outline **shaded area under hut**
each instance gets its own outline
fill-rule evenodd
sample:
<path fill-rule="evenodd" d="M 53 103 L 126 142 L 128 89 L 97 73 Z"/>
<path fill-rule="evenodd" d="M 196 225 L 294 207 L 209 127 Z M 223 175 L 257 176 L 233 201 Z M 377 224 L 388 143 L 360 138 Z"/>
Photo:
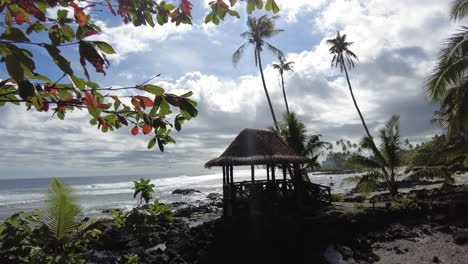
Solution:
<path fill-rule="evenodd" d="M 205 167 L 209 168 L 217 166 L 223 169 L 223 194 L 224 216 L 231 216 L 244 213 L 252 215 L 258 213 L 281 214 L 283 210 L 292 210 L 306 207 L 315 206 L 330 199 L 330 187 L 319 185 L 304 181 L 300 165 L 309 162 L 306 157 L 298 156 L 281 138 L 271 131 L 252 129 L 244 129 L 234 140 L 221 156 L 206 162 Z M 235 181 L 234 166 L 251 166 L 251 181 Z M 266 180 L 256 179 L 255 170 L 259 166 L 266 167 Z"/>

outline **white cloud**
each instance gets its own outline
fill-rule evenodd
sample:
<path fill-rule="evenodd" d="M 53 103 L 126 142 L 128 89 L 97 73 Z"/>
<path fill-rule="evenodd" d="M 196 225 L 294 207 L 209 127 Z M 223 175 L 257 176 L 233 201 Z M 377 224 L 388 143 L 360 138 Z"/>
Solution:
<path fill-rule="evenodd" d="M 149 26 L 142 26 L 136 27 L 130 24 L 122 25 L 115 27 L 111 27 L 102 21 L 97 21 L 96 24 L 102 29 L 103 33 L 97 36 L 90 37 L 89 39 L 99 40 L 107 42 L 114 47 L 116 54 L 114 55 L 110 55 L 109 58 L 116 61 L 117 63 L 126 58 L 129 54 L 149 52 L 150 51 L 159 44 L 169 39 L 180 39 L 183 35 L 192 30 L 191 25 L 185 25 L 175 26 L 175 24 L 171 23 L 161 26 L 157 25 L 153 28 Z"/>

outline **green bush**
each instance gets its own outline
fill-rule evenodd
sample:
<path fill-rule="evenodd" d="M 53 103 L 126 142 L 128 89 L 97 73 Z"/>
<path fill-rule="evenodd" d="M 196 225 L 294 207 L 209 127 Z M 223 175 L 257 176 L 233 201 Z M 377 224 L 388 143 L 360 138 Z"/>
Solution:
<path fill-rule="evenodd" d="M 334 202 L 344 202 L 344 197 L 340 194 L 332 194 L 331 197 L 331 201 Z"/>
<path fill-rule="evenodd" d="M 421 210 L 421 208 L 417 202 L 408 197 L 401 197 L 391 203 L 390 208 L 391 210 L 403 212 L 413 212 Z"/>
<path fill-rule="evenodd" d="M 151 236 L 151 231 L 154 226 L 171 224 L 173 220 L 172 206 L 168 205 L 161 205 L 156 199 L 153 203 L 149 203 L 153 196 L 153 189 L 154 185 L 150 184 L 150 180 L 145 180 L 141 179 L 140 182 L 134 181 L 134 199 L 140 194 L 138 206 L 129 211 L 119 210 L 114 210 L 110 213 L 114 220 L 114 226 L 131 235 L 134 239 L 138 239 L 143 244 L 148 246 L 153 245 L 159 242 L 157 237 Z M 142 204 L 144 199 L 145 204 Z"/>

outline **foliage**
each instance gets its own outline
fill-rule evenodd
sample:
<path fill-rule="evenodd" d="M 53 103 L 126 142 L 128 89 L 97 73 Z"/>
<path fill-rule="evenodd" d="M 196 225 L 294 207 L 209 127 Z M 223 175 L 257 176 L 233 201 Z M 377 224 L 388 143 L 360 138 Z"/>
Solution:
<path fill-rule="evenodd" d="M 468 27 L 463 26 L 458 33 L 452 35 L 446 42 L 443 48 L 440 52 L 438 60 L 432 72 L 428 77 L 426 86 L 427 94 L 433 103 L 440 103 L 439 109 L 436 113 L 436 121 L 445 129 L 446 135 L 451 138 L 463 135 L 468 138 L 468 79 L 466 75 L 468 60 L 467 43 Z M 466 1 L 457 0 L 452 3 L 451 10 L 451 19 L 455 21 L 460 20 L 467 16 L 468 5 Z"/>
<path fill-rule="evenodd" d="M 421 208 L 417 202 L 416 202 L 412 199 L 408 197 L 400 197 L 393 202 L 391 203 L 390 208 L 392 210 L 405 213 L 409 213 L 421 210 Z"/>
<path fill-rule="evenodd" d="M 152 195 L 154 191 L 153 187 L 155 187 L 155 185 L 150 183 L 151 180 L 145 180 L 141 178 L 140 182 L 134 181 L 134 187 L 131 189 L 134 189 L 134 199 L 140 192 L 140 200 L 139 204 L 141 204 L 143 199 L 144 201 L 145 199 L 145 203 L 148 203 L 153 197 Z"/>
<path fill-rule="evenodd" d="M 54 178 L 51 182 L 44 205 L 46 215 L 41 222 L 41 214 L 37 211 L 30 215 L 26 213 L 20 212 L 8 217 L 0 227 L 0 262 L 5 263 L 62 264 L 60 263 L 81 264 L 86 262 L 81 253 L 86 249 L 85 245 L 98 238 L 101 234 L 100 230 L 91 228 L 101 220 L 90 220 L 80 223 L 77 218 L 80 212 L 79 207 L 76 203 L 72 190 L 56 179 Z"/>
<path fill-rule="evenodd" d="M 70 236 L 75 231 L 79 224 L 82 213 L 77 201 L 77 197 L 74 193 L 72 189 L 68 187 L 57 179 L 53 178 L 46 193 L 46 198 L 44 204 L 45 217 L 44 222 L 54 237 L 60 244 L 60 241 Z"/>
<path fill-rule="evenodd" d="M 402 153 L 402 144 L 399 129 L 399 116 L 395 115 L 386 123 L 384 128 L 380 129 L 379 133 L 381 141 L 380 150 L 375 151 L 372 138 L 366 137 L 363 138 L 360 144 L 363 150 L 368 150 L 372 152 L 372 156 L 366 156 L 361 153 L 354 153 L 349 160 L 349 164 L 359 168 L 366 168 L 369 170 L 369 174 L 365 175 L 360 183 L 367 182 L 370 184 L 363 185 L 371 187 L 378 181 L 382 181 L 386 182 L 387 187 L 392 195 L 396 195 L 398 191 L 398 185 L 397 183 L 399 176 L 398 170 L 402 163 L 401 155 Z"/>
<path fill-rule="evenodd" d="M 40 220 L 41 214 L 37 210 L 31 214 L 20 212 L 14 214 L 6 218 L 0 228 L 0 263 L 10 264 L 11 263 L 39 263 L 40 258 L 36 252 L 42 251 L 40 246 L 39 246 L 46 236 L 47 234 L 47 230 Z"/>
<path fill-rule="evenodd" d="M 331 197 L 331 202 L 344 202 L 344 197 L 340 194 L 332 194 Z"/>
<path fill-rule="evenodd" d="M 289 107 L 286 94 L 285 88 L 283 75 L 285 71 L 293 71 L 293 68 L 294 62 L 286 62 L 286 59 L 283 57 L 279 55 L 278 56 L 279 63 L 275 64 L 277 63 L 272 64 L 272 66 L 273 68 L 278 70 L 281 78 L 281 83 L 283 94 L 283 95 L 285 102 L 286 109 L 288 114 L 290 113 Z"/>
<path fill-rule="evenodd" d="M 254 47 L 255 65 L 258 65 L 262 80 L 264 90 L 269 106 L 276 130 L 279 130 L 278 124 L 270 98 L 266 85 L 262 67 L 261 56 L 264 46 L 270 51 L 278 56 L 284 57 L 282 51 L 264 40 L 271 38 L 284 30 L 275 28 L 275 20 L 279 18 L 278 16 L 269 17 L 264 15 L 258 18 L 249 16 L 247 21 L 248 31 L 243 32 L 240 36 L 248 41 L 244 43 L 234 52 L 232 58 L 233 64 L 237 65 L 246 48 L 251 45 Z"/>
<path fill-rule="evenodd" d="M 126 260 L 126 263 L 128 264 L 138 264 L 140 260 L 139 256 L 137 254 L 131 253 L 129 254 L 127 254 L 122 257 Z"/>
<path fill-rule="evenodd" d="M 153 148 L 157 143 L 160 150 L 164 151 L 164 146 L 175 141 L 171 136 L 172 128 L 180 132 L 183 122 L 197 116 L 197 103 L 190 99 L 191 91 L 180 96 L 164 92 L 163 88 L 149 83 L 153 78 L 135 86 L 118 88 L 103 87 L 92 81 L 88 68 L 88 62 L 97 73 L 106 74 L 106 70 L 110 65 L 107 55 L 117 53 L 107 42 L 90 40 L 89 37 L 101 33 L 101 28 L 93 23 L 92 14 L 97 11 L 105 12 L 106 10 L 115 16 L 120 16 L 125 24 L 131 23 L 135 26 L 149 26 L 153 27 L 157 24 L 162 26 L 170 22 L 176 24 L 192 24 L 192 4 L 190 0 L 172 1 L 160 1 L 144 0 L 136 1 L 118 0 L 94 1 L 76 0 L 72 1 L 61 0 L 13 1 L 0 1 L 0 13 L 4 19 L 3 31 L 0 35 L 0 62 L 5 64 L 7 74 L 0 83 L 0 106 L 9 103 L 19 105 L 23 103 L 27 109 L 35 108 L 38 112 L 52 111 L 58 118 L 63 120 L 68 112 L 78 109 L 88 111 L 90 118 L 90 124 L 105 132 L 127 126 L 133 127 L 130 132 L 135 136 L 141 131 L 144 135 L 153 133 L 147 148 Z M 235 17 L 240 16 L 233 8 L 237 1 L 230 0 L 228 5 L 222 0 L 209 2 L 211 9 L 204 22 L 217 24 L 228 14 Z M 45 76 L 39 73 L 46 67 L 39 68 L 35 53 L 48 55 L 63 76 Z M 253 10 L 264 8 L 268 11 L 278 12 L 279 8 L 274 0 L 247 0 L 247 11 L 249 15 Z M 80 76 L 72 66 L 76 64 L 68 58 L 67 54 L 78 55 L 84 76 Z M 130 90 L 130 96 L 117 96 L 116 90 Z M 56 17 L 47 17 L 51 12 L 56 10 Z M 73 48 L 73 52 L 66 52 L 69 48 Z"/>
<path fill-rule="evenodd" d="M 156 199 L 153 203 L 149 203 L 153 196 L 153 189 L 154 185 L 150 184 L 150 180 L 140 179 L 140 182 L 134 181 L 134 197 L 135 199 L 140 192 L 140 200 L 138 206 L 129 211 L 119 210 L 112 210 L 111 214 L 114 220 L 114 225 L 125 232 L 132 235 L 134 239 L 139 239 L 143 244 L 152 245 L 159 242 L 154 236 L 152 236 L 150 231 L 157 225 L 164 225 L 172 223 L 173 217 L 172 206 L 168 205 L 162 205 Z M 145 204 L 141 205 L 143 200 L 145 200 Z"/>

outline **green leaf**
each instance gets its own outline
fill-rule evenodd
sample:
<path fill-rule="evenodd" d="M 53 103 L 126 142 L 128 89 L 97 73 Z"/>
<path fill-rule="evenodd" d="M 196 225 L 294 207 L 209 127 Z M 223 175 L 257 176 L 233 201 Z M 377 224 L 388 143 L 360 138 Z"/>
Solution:
<path fill-rule="evenodd" d="M 108 54 L 115 54 L 115 50 L 107 43 L 102 41 L 92 41 L 99 49 Z"/>
<path fill-rule="evenodd" d="M 251 0 L 247 5 L 247 13 L 250 14 L 252 13 L 255 8 L 255 0 Z"/>
<path fill-rule="evenodd" d="M 99 108 L 94 108 L 89 105 L 88 106 L 87 108 L 91 116 L 92 116 L 96 118 L 100 117 L 101 109 Z"/>
<path fill-rule="evenodd" d="M 64 9 L 58 9 L 57 12 L 57 18 L 60 20 L 66 19 L 68 15 L 68 10 Z"/>
<path fill-rule="evenodd" d="M 86 84 L 85 80 L 74 75 L 72 76 L 71 77 L 71 78 L 73 82 L 76 86 L 77 87 L 81 90 L 84 90 L 86 86 Z"/>
<path fill-rule="evenodd" d="M 147 10 L 145 10 L 144 13 L 146 20 L 151 27 L 154 27 L 155 25 L 154 20 L 153 22 L 152 14 Z"/>
<path fill-rule="evenodd" d="M 157 138 L 157 140 L 158 146 L 161 152 L 164 152 L 164 145 L 163 141 L 159 138 Z"/>
<path fill-rule="evenodd" d="M 140 86 L 140 89 L 144 90 L 148 92 L 158 96 L 164 94 L 165 90 L 162 88 L 158 86 L 154 85 L 143 85 L 145 86 Z"/>
<path fill-rule="evenodd" d="M 211 21 L 212 21 L 214 13 L 212 12 L 210 13 L 205 17 L 205 21 L 203 22 L 208 23 Z"/>
<path fill-rule="evenodd" d="M 30 41 L 26 36 L 22 30 L 15 28 L 11 27 L 7 27 L 0 37 L 0 39 L 11 40 L 11 41 L 20 42 L 30 42 Z"/>
<path fill-rule="evenodd" d="M 165 116 L 173 112 L 170 109 L 170 107 L 167 101 L 163 99 L 161 103 L 160 108 L 159 115 L 161 116 Z"/>
<path fill-rule="evenodd" d="M 156 142 L 156 138 L 152 138 L 149 142 L 148 145 L 148 149 L 151 149 L 155 146 Z"/>
<path fill-rule="evenodd" d="M 273 11 L 274 13 L 278 13 L 280 11 L 279 7 L 276 3 L 275 0 L 271 0 L 272 2 L 273 7 Z"/>
<path fill-rule="evenodd" d="M 272 2 L 274 1 L 270 0 L 267 0 L 267 2 L 265 6 L 266 11 L 269 11 L 273 9 L 273 4 Z"/>
<path fill-rule="evenodd" d="M 190 97 L 194 94 L 193 93 L 191 90 L 190 92 L 188 92 L 182 95 L 181 97 L 186 97 L 184 98 Z"/>
<path fill-rule="evenodd" d="M 60 120 L 64 120 L 65 116 L 64 112 L 63 111 L 59 111 L 57 112 L 57 116 Z"/>
<path fill-rule="evenodd" d="M 263 7 L 263 0 L 256 0 L 256 5 L 257 9 L 262 9 Z"/>
<path fill-rule="evenodd" d="M 69 75 L 73 75 L 73 71 L 70 65 L 70 62 L 65 59 L 61 54 L 60 56 L 60 51 L 57 47 L 47 44 L 44 45 L 44 46 L 58 67 L 65 73 Z"/>
<path fill-rule="evenodd" d="M 16 82 L 19 82 L 23 80 L 24 78 L 24 71 L 20 64 L 14 56 L 7 56 L 5 59 L 6 67 L 9 74 Z"/>

